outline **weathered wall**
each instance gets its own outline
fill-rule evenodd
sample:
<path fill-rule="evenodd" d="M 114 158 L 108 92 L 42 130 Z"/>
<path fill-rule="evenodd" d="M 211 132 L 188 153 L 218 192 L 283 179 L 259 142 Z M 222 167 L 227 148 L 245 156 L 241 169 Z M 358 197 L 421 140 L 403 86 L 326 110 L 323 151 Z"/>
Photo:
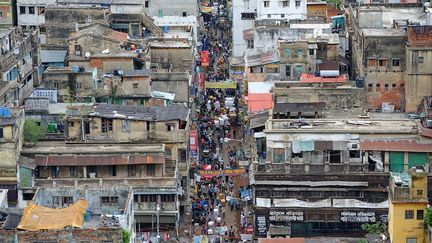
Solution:
<path fill-rule="evenodd" d="M 363 62 L 365 69 L 365 82 L 367 109 L 381 109 L 382 102 L 389 102 L 395 104 L 395 109 L 404 110 L 405 108 L 405 90 L 403 86 L 405 83 L 405 72 L 402 71 L 406 68 L 405 47 L 406 36 L 375 36 L 371 37 L 363 37 Z M 394 60 L 398 60 L 399 65 L 394 65 Z"/>
<path fill-rule="evenodd" d="M 192 48 L 151 48 L 150 52 L 151 54 L 151 64 L 158 64 L 162 62 L 167 62 L 170 66 L 171 69 L 178 72 L 189 71 L 192 67 L 193 58 L 192 57 Z"/>
<path fill-rule="evenodd" d="M 408 41 L 406 51 L 406 59 L 407 63 L 406 71 L 407 75 L 406 86 L 406 110 L 410 112 L 415 111 L 420 100 L 425 96 L 432 94 L 432 68 L 431 70 L 432 62 L 432 26 L 418 26 L 416 27 L 409 27 L 407 31 L 407 37 Z"/>
<path fill-rule="evenodd" d="M 69 8 L 49 7 L 46 8 L 45 19 L 46 32 L 47 42 L 45 48 L 48 49 L 68 49 L 68 43 L 67 41 L 71 32 L 75 30 L 75 23 L 80 24 L 86 24 L 91 17 L 91 23 L 105 23 L 106 21 L 105 17 L 109 10 L 101 8 Z"/>
<path fill-rule="evenodd" d="M 343 108 L 349 109 L 362 106 L 364 99 L 364 90 L 360 88 L 339 88 L 334 89 L 330 88 L 303 88 L 288 89 L 275 89 L 276 102 L 300 103 L 307 102 L 326 102 L 326 109 L 334 110 L 345 109 Z"/>
<path fill-rule="evenodd" d="M 37 241 L 52 241 L 60 243 L 65 243 L 87 241 L 98 243 L 106 242 L 121 243 L 123 242 L 122 237 L 122 228 L 105 228 L 101 229 L 83 229 L 61 230 L 52 230 L 46 231 L 42 234 L 38 231 L 33 232 L 27 231 L 18 231 L 18 241 L 24 243 L 29 243 Z"/>
<path fill-rule="evenodd" d="M 91 36 L 84 36 L 79 38 L 71 40 L 68 41 L 69 49 L 69 55 L 71 56 L 75 56 L 75 45 L 77 45 L 81 46 L 81 55 L 78 56 L 84 56 L 86 52 L 90 52 L 91 54 L 98 53 L 102 52 L 103 50 L 108 49 L 112 52 L 118 51 L 121 50 L 120 43 L 111 41 L 103 38 L 99 38 Z"/>
<path fill-rule="evenodd" d="M 152 73 L 151 79 L 152 90 L 166 92 L 175 94 L 174 102 L 188 102 L 189 96 L 189 76 L 186 72 L 182 73 L 175 73 L 169 72 L 171 73 Z"/>
<path fill-rule="evenodd" d="M 193 0 L 185 0 L 181 1 L 173 0 L 166 0 L 152 1 L 150 0 L 147 8 L 144 8 L 144 13 L 149 16 L 182 16 L 185 11 L 187 16 L 193 15 L 192 16 L 197 14 L 198 8 L 197 2 Z"/>

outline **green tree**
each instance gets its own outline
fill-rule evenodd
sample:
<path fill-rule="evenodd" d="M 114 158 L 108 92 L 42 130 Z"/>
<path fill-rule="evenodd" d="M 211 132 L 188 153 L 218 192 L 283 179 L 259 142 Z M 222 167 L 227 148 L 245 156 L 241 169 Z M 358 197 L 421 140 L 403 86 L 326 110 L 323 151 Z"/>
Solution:
<path fill-rule="evenodd" d="M 131 236 L 130 232 L 124 229 L 122 229 L 122 233 L 123 243 L 128 243 L 130 242 L 130 238 Z"/>
<path fill-rule="evenodd" d="M 432 211 L 429 207 L 428 209 L 427 207 L 425 216 L 424 221 L 427 226 L 432 226 Z"/>
<path fill-rule="evenodd" d="M 38 120 L 32 119 L 26 119 L 24 125 L 24 140 L 28 142 L 35 143 L 41 139 L 44 138 L 45 134 L 45 131 L 43 127 L 38 125 L 37 124 Z"/>
<path fill-rule="evenodd" d="M 370 224 L 362 224 L 361 226 L 364 231 L 369 234 L 383 234 L 387 235 L 387 226 L 384 224 L 380 222 L 376 222 L 378 223 Z"/>

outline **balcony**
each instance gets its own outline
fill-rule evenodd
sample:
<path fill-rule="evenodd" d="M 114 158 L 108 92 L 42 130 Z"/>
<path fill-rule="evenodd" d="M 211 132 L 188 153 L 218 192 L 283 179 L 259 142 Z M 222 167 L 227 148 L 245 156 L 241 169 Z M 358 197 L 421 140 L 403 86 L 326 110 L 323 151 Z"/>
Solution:
<path fill-rule="evenodd" d="M 369 171 L 369 164 L 355 163 L 316 163 L 302 162 L 300 163 L 296 160 L 291 163 L 274 164 L 270 163 L 257 163 L 253 164 L 255 174 L 325 174 L 348 174 L 371 173 L 381 173 L 378 171 Z"/>
<path fill-rule="evenodd" d="M 134 211 L 139 212 L 148 211 L 155 212 L 156 210 L 156 202 L 141 202 L 139 203 L 135 202 L 134 205 Z M 161 211 L 177 211 L 175 202 L 163 202 L 159 205 L 161 206 Z"/>
<path fill-rule="evenodd" d="M 51 187 L 72 186 L 76 187 L 81 186 L 105 186 L 126 185 L 136 187 L 177 187 L 176 178 L 164 177 L 150 177 L 148 178 L 94 178 L 96 179 L 88 178 L 66 178 L 44 179 L 35 179 L 35 186 L 40 187 Z"/>

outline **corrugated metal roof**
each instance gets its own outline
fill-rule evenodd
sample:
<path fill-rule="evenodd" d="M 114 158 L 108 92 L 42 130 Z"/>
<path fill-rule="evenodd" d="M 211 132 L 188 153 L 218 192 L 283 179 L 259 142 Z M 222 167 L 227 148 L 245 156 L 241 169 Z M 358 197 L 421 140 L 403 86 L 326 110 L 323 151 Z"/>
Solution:
<path fill-rule="evenodd" d="M 44 63 L 51 63 L 60 62 L 64 62 L 66 56 L 67 50 L 41 50 L 41 62 Z"/>
<path fill-rule="evenodd" d="M 360 141 L 360 147 L 362 150 L 383 151 L 389 151 L 412 152 L 428 152 L 432 151 L 432 144 L 421 144 L 417 142 L 419 141 L 414 140 L 410 140 L 388 141 L 378 141 L 362 140 L 364 141 Z"/>
<path fill-rule="evenodd" d="M 189 115 L 189 109 L 183 104 L 173 104 L 169 106 L 165 107 L 150 107 L 150 108 L 142 106 L 127 105 L 123 105 L 105 104 L 99 103 L 94 105 L 91 107 L 86 106 L 72 107 L 68 107 L 67 115 L 77 116 L 103 117 L 108 118 L 127 119 L 134 120 L 159 121 L 181 120 L 186 121 Z"/>

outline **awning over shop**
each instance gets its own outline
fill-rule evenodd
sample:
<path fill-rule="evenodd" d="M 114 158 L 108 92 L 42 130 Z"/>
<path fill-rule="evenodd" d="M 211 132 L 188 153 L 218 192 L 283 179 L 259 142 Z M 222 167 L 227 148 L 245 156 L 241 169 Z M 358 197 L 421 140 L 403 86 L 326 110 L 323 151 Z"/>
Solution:
<path fill-rule="evenodd" d="M 88 206 L 88 202 L 84 200 L 79 200 L 74 204 L 68 207 L 59 209 L 54 208 L 50 208 L 37 205 L 30 202 L 28 206 L 24 210 L 18 229 L 30 231 L 47 230 L 58 230 L 63 229 L 68 226 L 81 228 L 83 225 L 83 220 L 84 214 Z"/>
<path fill-rule="evenodd" d="M 211 13 L 212 11 L 212 7 L 202 6 L 200 8 L 202 13 Z"/>

